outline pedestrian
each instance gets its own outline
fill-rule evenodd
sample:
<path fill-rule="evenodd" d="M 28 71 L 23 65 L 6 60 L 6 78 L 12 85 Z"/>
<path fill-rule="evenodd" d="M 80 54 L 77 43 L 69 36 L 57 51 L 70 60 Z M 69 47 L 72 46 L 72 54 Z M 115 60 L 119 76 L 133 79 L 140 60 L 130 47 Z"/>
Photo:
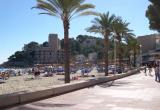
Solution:
<path fill-rule="evenodd" d="M 155 81 L 160 82 L 160 65 L 158 61 L 155 65 Z"/>
<path fill-rule="evenodd" d="M 145 65 L 145 69 L 144 70 L 145 76 L 147 76 L 147 65 Z"/>
<path fill-rule="evenodd" d="M 150 63 L 148 67 L 149 72 L 148 75 L 151 76 L 152 76 L 151 71 L 152 73 L 152 65 Z"/>
<path fill-rule="evenodd" d="M 158 77 L 160 83 L 160 61 L 158 61 Z"/>
<path fill-rule="evenodd" d="M 38 78 L 40 74 L 39 67 L 37 66 L 35 67 L 34 68 L 34 78 L 37 79 Z"/>

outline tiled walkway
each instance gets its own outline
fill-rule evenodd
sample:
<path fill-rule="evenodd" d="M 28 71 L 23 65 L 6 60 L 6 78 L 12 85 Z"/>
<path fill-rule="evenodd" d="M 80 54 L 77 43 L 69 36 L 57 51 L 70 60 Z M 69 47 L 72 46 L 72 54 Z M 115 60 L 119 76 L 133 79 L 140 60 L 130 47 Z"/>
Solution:
<path fill-rule="evenodd" d="M 9 109 L 7 110 L 160 110 L 160 83 L 154 81 L 154 76 L 145 76 L 143 72 L 141 72 L 141 73 L 115 81 L 113 85 L 113 86 L 108 87 L 108 85 L 106 84 L 96 85 L 96 86 L 80 90 L 70 93 L 59 96 L 44 100 L 24 105 L 23 105 Z"/>

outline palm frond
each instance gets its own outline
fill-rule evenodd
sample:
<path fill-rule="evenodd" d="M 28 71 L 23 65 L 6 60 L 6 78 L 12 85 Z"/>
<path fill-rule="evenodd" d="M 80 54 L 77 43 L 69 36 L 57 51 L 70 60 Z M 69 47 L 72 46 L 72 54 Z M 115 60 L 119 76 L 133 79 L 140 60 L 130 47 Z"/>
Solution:
<path fill-rule="evenodd" d="M 110 15 L 108 11 L 107 13 L 102 13 L 104 14 L 98 13 L 97 12 L 97 16 L 100 16 L 93 19 L 95 20 L 91 21 L 93 24 L 92 26 L 86 29 L 88 31 L 86 32 L 91 32 L 98 33 L 102 35 L 105 35 L 103 34 L 108 33 L 109 36 L 111 31 L 112 33 L 112 24 L 115 18 L 115 15 L 114 14 Z"/>
<path fill-rule="evenodd" d="M 86 11 L 81 13 L 80 12 L 79 16 L 92 15 L 99 16 L 99 13 L 92 11 Z"/>
<path fill-rule="evenodd" d="M 91 4 L 84 4 L 82 5 L 81 5 L 77 8 L 73 14 L 75 13 L 79 13 L 84 11 L 88 9 L 95 8 L 95 6 Z"/>
<path fill-rule="evenodd" d="M 45 11 L 39 14 L 45 14 L 59 17 L 63 20 L 65 18 L 67 18 L 69 20 L 76 15 L 89 15 L 90 13 L 91 16 L 91 11 L 89 14 L 89 10 L 88 12 L 85 12 L 89 9 L 91 9 L 95 7 L 94 5 L 90 4 L 81 4 L 84 3 L 85 0 L 37 0 L 37 5 L 31 8 L 35 8 Z M 94 14 L 93 11 L 92 13 Z"/>
<path fill-rule="evenodd" d="M 44 11 L 46 12 L 41 12 L 44 13 L 45 13 L 50 15 L 59 17 L 59 13 L 57 9 L 51 4 L 50 3 L 43 0 L 37 0 L 37 6 L 31 8 L 33 9 L 34 8 L 39 9 Z M 49 13 L 50 13 L 51 14 L 49 14 Z M 40 14 L 41 14 L 41 13 L 40 13 Z"/>

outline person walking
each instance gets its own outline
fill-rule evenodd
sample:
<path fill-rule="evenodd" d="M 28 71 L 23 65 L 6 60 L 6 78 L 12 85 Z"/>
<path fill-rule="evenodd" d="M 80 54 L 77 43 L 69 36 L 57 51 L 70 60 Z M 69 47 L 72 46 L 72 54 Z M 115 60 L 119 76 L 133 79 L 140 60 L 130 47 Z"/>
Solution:
<path fill-rule="evenodd" d="M 160 61 L 158 61 L 158 77 L 160 83 Z"/>
<path fill-rule="evenodd" d="M 39 66 L 35 66 L 33 69 L 34 78 L 37 79 L 40 75 L 40 73 Z"/>
<path fill-rule="evenodd" d="M 160 63 L 158 61 L 155 65 L 155 81 L 160 82 Z"/>
<path fill-rule="evenodd" d="M 148 68 L 149 72 L 148 75 L 151 76 L 152 76 L 151 72 L 152 74 L 152 70 L 153 64 L 149 64 Z"/>
<path fill-rule="evenodd" d="M 145 76 L 147 76 L 147 65 L 145 65 L 145 69 L 144 70 Z"/>

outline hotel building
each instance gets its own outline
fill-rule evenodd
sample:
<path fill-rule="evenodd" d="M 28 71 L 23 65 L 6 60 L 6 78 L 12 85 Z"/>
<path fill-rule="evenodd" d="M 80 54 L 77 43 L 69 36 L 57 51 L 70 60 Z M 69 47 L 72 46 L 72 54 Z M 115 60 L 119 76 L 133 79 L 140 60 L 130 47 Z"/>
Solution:
<path fill-rule="evenodd" d="M 60 40 L 58 39 L 58 35 L 56 34 L 49 34 L 48 40 L 48 44 L 44 46 L 44 45 L 41 46 L 36 49 L 35 54 L 35 64 L 54 64 L 63 63 L 64 59 L 64 53 L 62 49 L 61 48 Z"/>

